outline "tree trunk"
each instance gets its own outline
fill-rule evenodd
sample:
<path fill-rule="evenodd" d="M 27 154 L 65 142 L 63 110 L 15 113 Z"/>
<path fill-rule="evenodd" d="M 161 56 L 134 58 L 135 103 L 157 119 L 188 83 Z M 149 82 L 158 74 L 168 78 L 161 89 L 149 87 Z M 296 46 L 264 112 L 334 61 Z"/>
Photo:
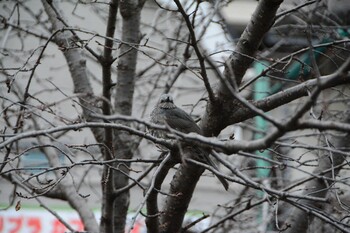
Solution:
<path fill-rule="evenodd" d="M 120 1 L 119 5 L 122 18 L 122 43 L 119 52 L 120 56 L 117 67 L 117 79 L 115 103 L 115 109 L 116 113 L 124 115 L 131 115 L 133 104 L 133 97 L 135 85 L 135 74 L 137 58 L 137 49 L 140 38 L 140 21 L 141 11 L 144 1 Z M 130 198 L 129 190 L 113 196 L 113 215 L 114 233 L 124 233 L 127 214 Z M 121 131 L 114 131 L 114 149 L 115 157 L 119 159 L 132 159 L 136 144 L 131 134 Z M 123 172 L 113 172 L 113 178 L 114 190 L 127 186 L 129 181 L 128 176 L 130 163 L 115 163 L 114 166 Z"/>
<path fill-rule="evenodd" d="M 103 171 L 101 182 L 102 188 L 101 222 L 100 223 L 100 232 L 113 232 L 113 206 L 110 204 L 113 200 L 113 179 L 110 178 L 109 174 L 113 172 L 108 166 L 104 166 Z M 111 68 L 113 61 L 112 53 L 114 41 L 110 39 L 106 38 L 104 46 L 103 55 L 100 59 L 102 70 L 103 94 L 104 100 L 102 106 L 102 110 L 104 115 L 110 115 L 112 111 L 111 108 L 111 91 L 112 85 L 111 72 Z M 108 16 L 106 33 L 106 37 L 113 38 L 114 36 L 117 17 L 118 7 L 118 0 L 112 0 L 109 5 L 109 12 Z M 105 128 L 105 138 L 104 143 L 108 149 L 102 147 L 103 156 L 106 161 L 114 158 L 110 153 L 110 151 L 113 151 L 113 130 L 109 128 Z"/>
<path fill-rule="evenodd" d="M 224 74 L 227 80 L 234 80 L 239 85 L 247 69 L 253 61 L 252 57 L 256 52 L 264 35 L 270 28 L 273 24 L 275 15 L 278 8 L 282 1 L 278 0 L 271 1 L 267 0 L 262 0 L 259 4 L 249 24 L 242 35 L 237 45 L 237 49 L 231 56 L 227 62 L 230 66 L 226 66 Z M 178 232 L 182 226 L 182 222 L 193 193 L 195 187 L 204 169 L 190 164 L 185 165 L 181 165 L 174 177 L 171 183 L 170 195 L 166 198 L 164 209 L 166 213 L 162 218 L 162 227 L 161 232 Z M 229 96 L 226 85 L 222 83 L 217 94 L 218 99 L 214 102 L 208 102 L 206 113 L 203 117 L 201 125 L 205 136 L 215 136 L 219 134 L 221 130 L 227 126 L 227 122 L 226 109 L 237 109 L 238 105 L 233 103 L 232 96 Z M 234 69 L 234 73 L 230 72 Z"/>

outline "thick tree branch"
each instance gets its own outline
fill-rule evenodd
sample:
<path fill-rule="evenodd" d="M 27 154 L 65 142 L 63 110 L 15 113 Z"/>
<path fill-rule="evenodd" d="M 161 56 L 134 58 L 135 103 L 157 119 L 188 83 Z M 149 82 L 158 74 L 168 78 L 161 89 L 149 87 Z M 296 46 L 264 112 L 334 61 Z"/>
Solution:
<path fill-rule="evenodd" d="M 170 155 L 170 160 L 165 163 L 156 176 L 154 181 L 154 185 L 153 189 L 149 195 L 146 202 L 147 212 L 146 220 L 145 220 L 148 232 L 157 233 L 159 232 L 159 223 L 160 225 L 159 216 L 163 213 L 159 212 L 158 203 L 158 194 L 161 189 L 161 186 L 169 171 L 177 162 L 176 162 L 171 154 Z M 163 154 L 167 153 L 168 152 L 163 152 Z M 161 157 L 163 157 L 162 154 Z"/>
<path fill-rule="evenodd" d="M 92 89 L 87 76 L 86 67 L 86 62 L 81 55 L 79 49 L 70 47 L 76 42 L 74 36 L 71 32 L 65 31 L 64 32 L 57 34 L 55 38 L 55 42 L 62 50 L 67 62 L 73 80 L 75 93 L 93 93 Z M 62 183 L 67 199 L 70 203 L 78 212 L 87 230 L 93 232 L 98 232 L 98 225 L 91 210 L 87 208 L 86 204 L 83 204 L 80 196 L 75 194 L 71 187 Z M 49 4 L 48 2 L 43 0 L 42 2 L 46 12 L 52 25 L 52 30 L 55 31 L 62 29 L 64 27 L 63 23 L 59 20 L 60 16 L 55 12 L 59 12 L 59 8 L 53 8 L 53 3 Z M 89 121 L 91 121 L 90 112 L 99 113 L 100 111 L 94 104 L 96 100 L 92 96 L 84 99 L 79 98 L 80 103 L 84 106 L 82 110 L 85 118 Z M 103 140 L 103 132 L 99 129 L 91 129 L 97 141 L 102 142 Z"/>
<path fill-rule="evenodd" d="M 251 58 L 256 52 L 265 33 L 269 30 L 273 23 L 276 12 L 282 0 L 261 0 L 250 22 L 241 37 L 237 45 L 237 49 L 228 60 L 225 72 L 225 76 L 231 83 L 234 82 L 239 85 L 244 74 L 252 62 Z M 200 167 L 196 167 L 192 165 L 181 165 L 179 169 L 176 173 L 172 182 L 170 193 L 173 194 L 180 193 L 180 197 L 168 196 L 164 207 L 168 212 L 162 219 L 163 232 L 177 232 L 180 228 L 194 189 L 204 169 Z M 230 93 L 228 92 L 225 84 L 222 82 L 217 94 L 218 100 L 214 102 L 208 102 L 206 113 L 201 121 L 202 130 L 205 136 L 218 135 L 222 129 L 226 127 L 227 125 L 224 119 L 227 118 L 227 112 L 231 109 L 237 109 L 237 105 L 232 104 Z"/>
<path fill-rule="evenodd" d="M 75 42 L 75 37 L 71 32 L 67 31 L 63 31 L 55 36 L 55 42 L 60 49 L 62 50 L 67 62 L 73 82 L 74 86 L 74 93 L 90 93 L 90 95 L 82 97 L 79 97 L 80 104 L 81 104 L 84 117 L 88 121 L 92 121 L 91 113 L 101 113 L 100 109 L 95 106 L 96 102 L 98 102 L 93 96 L 93 91 L 88 78 L 86 68 L 86 61 L 81 54 L 80 48 L 72 47 Z M 42 0 L 45 10 L 47 14 L 52 25 L 52 31 L 57 31 L 65 27 L 61 21 L 57 17 L 55 11 L 47 1 Z M 92 131 L 95 137 L 98 142 L 102 142 L 104 137 L 104 132 L 100 129 L 93 129 Z M 56 6 L 55 8 L 58 12 L 60 11 Z"/>
<path fill-rule="evenodd" d="M 251 101 L 252 104 L 265 112 L 275 109 L 301 97 L 308 95 L 309 91 L 317 86 L 317 79 L 313 79 L 304 82 L 295 86 L 289 88 L 267 97 L 261 100 L 255 101 Z M 233 124 L 238 123 L 251 118 L 257 116 L 257 114 L 241 103 L 239 109 L 228 110 L 231 114 L 227 119 L 227 124 Z M 337 73 L 330 75 L 325 76 L 318 78 L 322 82 L 326 82 L 327 84 L 322 86 L 321 90 L 323 90 L 341 85 L 350 83 L 350 75 L 345 73 Z M 338 75 L 339 77 L 335 79 L 334 76 Z M 331 82 L 327 81 L 331 80 Z"/>
<path fill-rule="evenodd" d="M 274 0 L 272 1 L 260 1 L 253 15 L 251 20 L 240 38 L 236 46 L 236 49 L 227 61 L 225 65 L 224 78 L 234 87 L 238 87 L 246 71 L 250 66 L 253 61 L 253 58 L 261 42 L 263 37 L 273 24 L 275 15 L 278 8 L 282 1 L 283 0 Z M 232 99 L 231 92 L 228 90 L 226 82 L 221 82 L 217 92 L 218 100 L 213 104 L 208 103 L 206 113 L 203 117 L 201 124 L 204 135 L 209 136 L 218 135 L 222 129 L 229 125 L 226 119 L 229 119 L 233 112 L 238 111 L 241 106 L 237 100 Z"/>
<path fill-rule="evenodd" d="M 201 175 L 204 171 L 203 167 L 187 164 L 186 165 L 182 164 L 177 171 L 174 176 L 171 182 L 169 191 L 170 195 L 168 195 L 165 201 L 160 221 L 160 231 L 158 231 L 162 233 L 171 232 L 178 232 L 182 225 L 183 220 L 188 207 L 189 201 L 192 197 L 194 190 L 199 179 Z M 184 149 L 182 156 L 186 158 L 191 158 L 193 155 L 191 150 Z"/>
<path fill-rule="evenodd" d="M 265 34 L 272 26 L 275 20 L 275 16 L 278 9 L 283 0 L 272 0 L 268 1 L 260 1 L 249 23 L 245 29 L 239 40 L 237 44 L 237 48 L 231 56 L 227 62 L 224 74 L 227 79 L 231 81 L 235 81 L 239 87 L 239 85 L 246 71 L 250 66 L 253 61 L 253 57 L 258 49 Z M 221 83 L 220 91 L 222 92 L 226 90 L 226 85 Z"/>
<path fill-rule="evenodd" d="M 104 115 L 110 115 L 112 111 L 111 100 L 111 93 L 112 83 L 111 72 L 111 68 L 113 61 L 112 54 L 114 41 L 110 38 L 113 38 L 115 33 L 115 28 L 117 19 L 118 5 L 118 0 L 112 0 L 109 4 L 109 12 L 107 20 L 106 35 L 104 45 L 103 54 L 99 60 L 101 64 L 102 68 L 102 92 L 104 99 L 102 106 L 102 110 Z M 111 172 L 109 166 L 104 166 L 102 178 L 106 180 L 102 184 L 102 202 L 101 215 L 100 232 L 113 232 L 113 207 L 110 203 L 113 198 L 113 179 L 105 179 L 108 177 L 108 173 Z M 105 128 L 104 137 L 104 142 L 109 151 L 113 151 L 113 128 Z M 112 153 L 108 153 L 106 150 L 102 150 L 103 155 L 106 160 L 112 159 Z"/>
<path fill-rule="evenodd" d="M 117 80 L 115 100 L 115 112 L 124 115 L 131 115 L 132 113 L 133 102 L 136 75 L 137 49 L 140 39 L 140 24 L 141 10 L 145 0 L 134 0 L 132 1 L 119 1 L 119 8 L 122 18 L 122 41 L 125 42 L 120 45 L 117 69 Z M 113 208 L 113 233 L 124 233 L 126 220 L 130 198 L 129 190 L 127 191 L 113 196 L 111 200 L 108 200 L 107 204 Z M 138 143 L 132 136 L 124 131 L 114 130 L 114 152 L 116 158 L 120 158 L 129 159 L 133 157 L 133 153 Z M 128 175 L 130 171 L 126 166 L 121 166 L 122 172 L 116 173 L 115 171 L 112 175 L 114 190 L 123 188 L 127 186 L 129 181 Z M 114 166 L 118 167 L 119 163 L 115 163 Z M 112 216 L 104 216 L 109 218 Z"/>

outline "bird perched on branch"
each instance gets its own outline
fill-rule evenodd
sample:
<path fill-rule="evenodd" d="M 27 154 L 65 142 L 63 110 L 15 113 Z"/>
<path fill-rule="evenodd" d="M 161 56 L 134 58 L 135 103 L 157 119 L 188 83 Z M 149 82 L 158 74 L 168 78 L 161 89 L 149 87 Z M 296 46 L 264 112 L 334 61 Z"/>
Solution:
<path fill-rule="evenodd" d="M 174 104 L 172 96 L 168 94 L 162 94 L 157 104 L 154 109 L 151 113 L 151 122 L 155 124 L 166 125 L 174 129 L 184 133 L 189 133 L 193 132 L 196 133 L 201 134 L 201 130 L 189 114 L 188 114 L 183 110 L 179 108 Z M 214 162 L 210 159 L 208 151 L 199 147 L 195 147 L 196 157 L 199 161 L 207 164 L 218 170 L 218 169 Z M 162 138 L 167 138 L 167 133 L 163 131 L 152 131 L 152 135 Z M 228 188 L 228 183 L 223 177 L 217 176 L 217 177 L 227 191 Z"/>

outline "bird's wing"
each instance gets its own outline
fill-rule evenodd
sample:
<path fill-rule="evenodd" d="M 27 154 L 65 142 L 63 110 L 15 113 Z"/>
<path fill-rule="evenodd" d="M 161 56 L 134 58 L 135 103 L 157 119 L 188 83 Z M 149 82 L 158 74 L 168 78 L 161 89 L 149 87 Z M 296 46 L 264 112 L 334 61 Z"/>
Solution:
<path fill-rule="evenodd" d="M 194 121 L 191 117 L 191 116 L 181 109 L 177 108 L 175 108 L 170 110 L 166 111 L 165 117 L 165 121 L 170 127 L 180 131 L 186 133 L 194 132 L 199 134 L 202 132 L 201 131 L 199 127 Z"/>

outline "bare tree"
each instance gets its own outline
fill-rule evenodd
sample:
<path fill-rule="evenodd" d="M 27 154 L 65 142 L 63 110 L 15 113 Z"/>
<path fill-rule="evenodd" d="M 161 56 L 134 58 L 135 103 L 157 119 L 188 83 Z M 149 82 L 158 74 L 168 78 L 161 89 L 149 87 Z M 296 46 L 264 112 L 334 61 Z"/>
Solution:
<path fill-rule="evenodd" d="M 1 108 L 1 162 L 0 166 L 1 182 L 13 189 L 4 209 L 19 205 L 18 198 L 24 200 L 35 199 L 71 231 L 77 230 L 51 209 L 45 198 L 64 200 L 77 212 L 87 232 L 131 232 L 139 215 L 144 216 L 148 232 L 309 232 L 350 231 L 348 197 L 349 113 L 349 95 L 350 69 L 348 16 L 349 10 L 346 1 L 339 1 L 340 7 L 331 1 L 300 1 L 260 0 L 241 37 L 232 39 L 222 13 L 229 1 L 120 1 L 42 1 L 39 7 L 36 1 L 1 2 L 1 84 L 0 88 Z M 199 192 L 198 183 L 203 174 L 212 173 L 230 182 L 229 198 L 216 209 L 190 222 L 184 221 L 193 197 Z M 158 100 L 161 93 L 172 93 L 177 105 L 190 113 L 200 127 L 202 134 L 185 133 L 166 125 L 151 124 L 148 115 Z M 101 219 L 96 219 L 87 202 L 89 194 L 83 196 L 81 187 L 89 183 L 88 179 L 97 177 L 100 182 L 97 186 L 101 189 Z M 47 158 L 48 166 L 39 169 L 35 166 L 25 166 L 25 155 L 40 150 Z M 204 150 L 219 163 L 220 170 L 201 161 L 197 156 Z M 143 198 L 132 200 L 129 194 L 136 190 L 141 190 Z M 136 207 L 131 220 L 127 220 L 131 200 Z M 163 131 L 164 139 L 148 132 Z M 200 222 L 204 227 L 195 229 Z M 213 186 L 221 191 L 221 186 Z"/>

